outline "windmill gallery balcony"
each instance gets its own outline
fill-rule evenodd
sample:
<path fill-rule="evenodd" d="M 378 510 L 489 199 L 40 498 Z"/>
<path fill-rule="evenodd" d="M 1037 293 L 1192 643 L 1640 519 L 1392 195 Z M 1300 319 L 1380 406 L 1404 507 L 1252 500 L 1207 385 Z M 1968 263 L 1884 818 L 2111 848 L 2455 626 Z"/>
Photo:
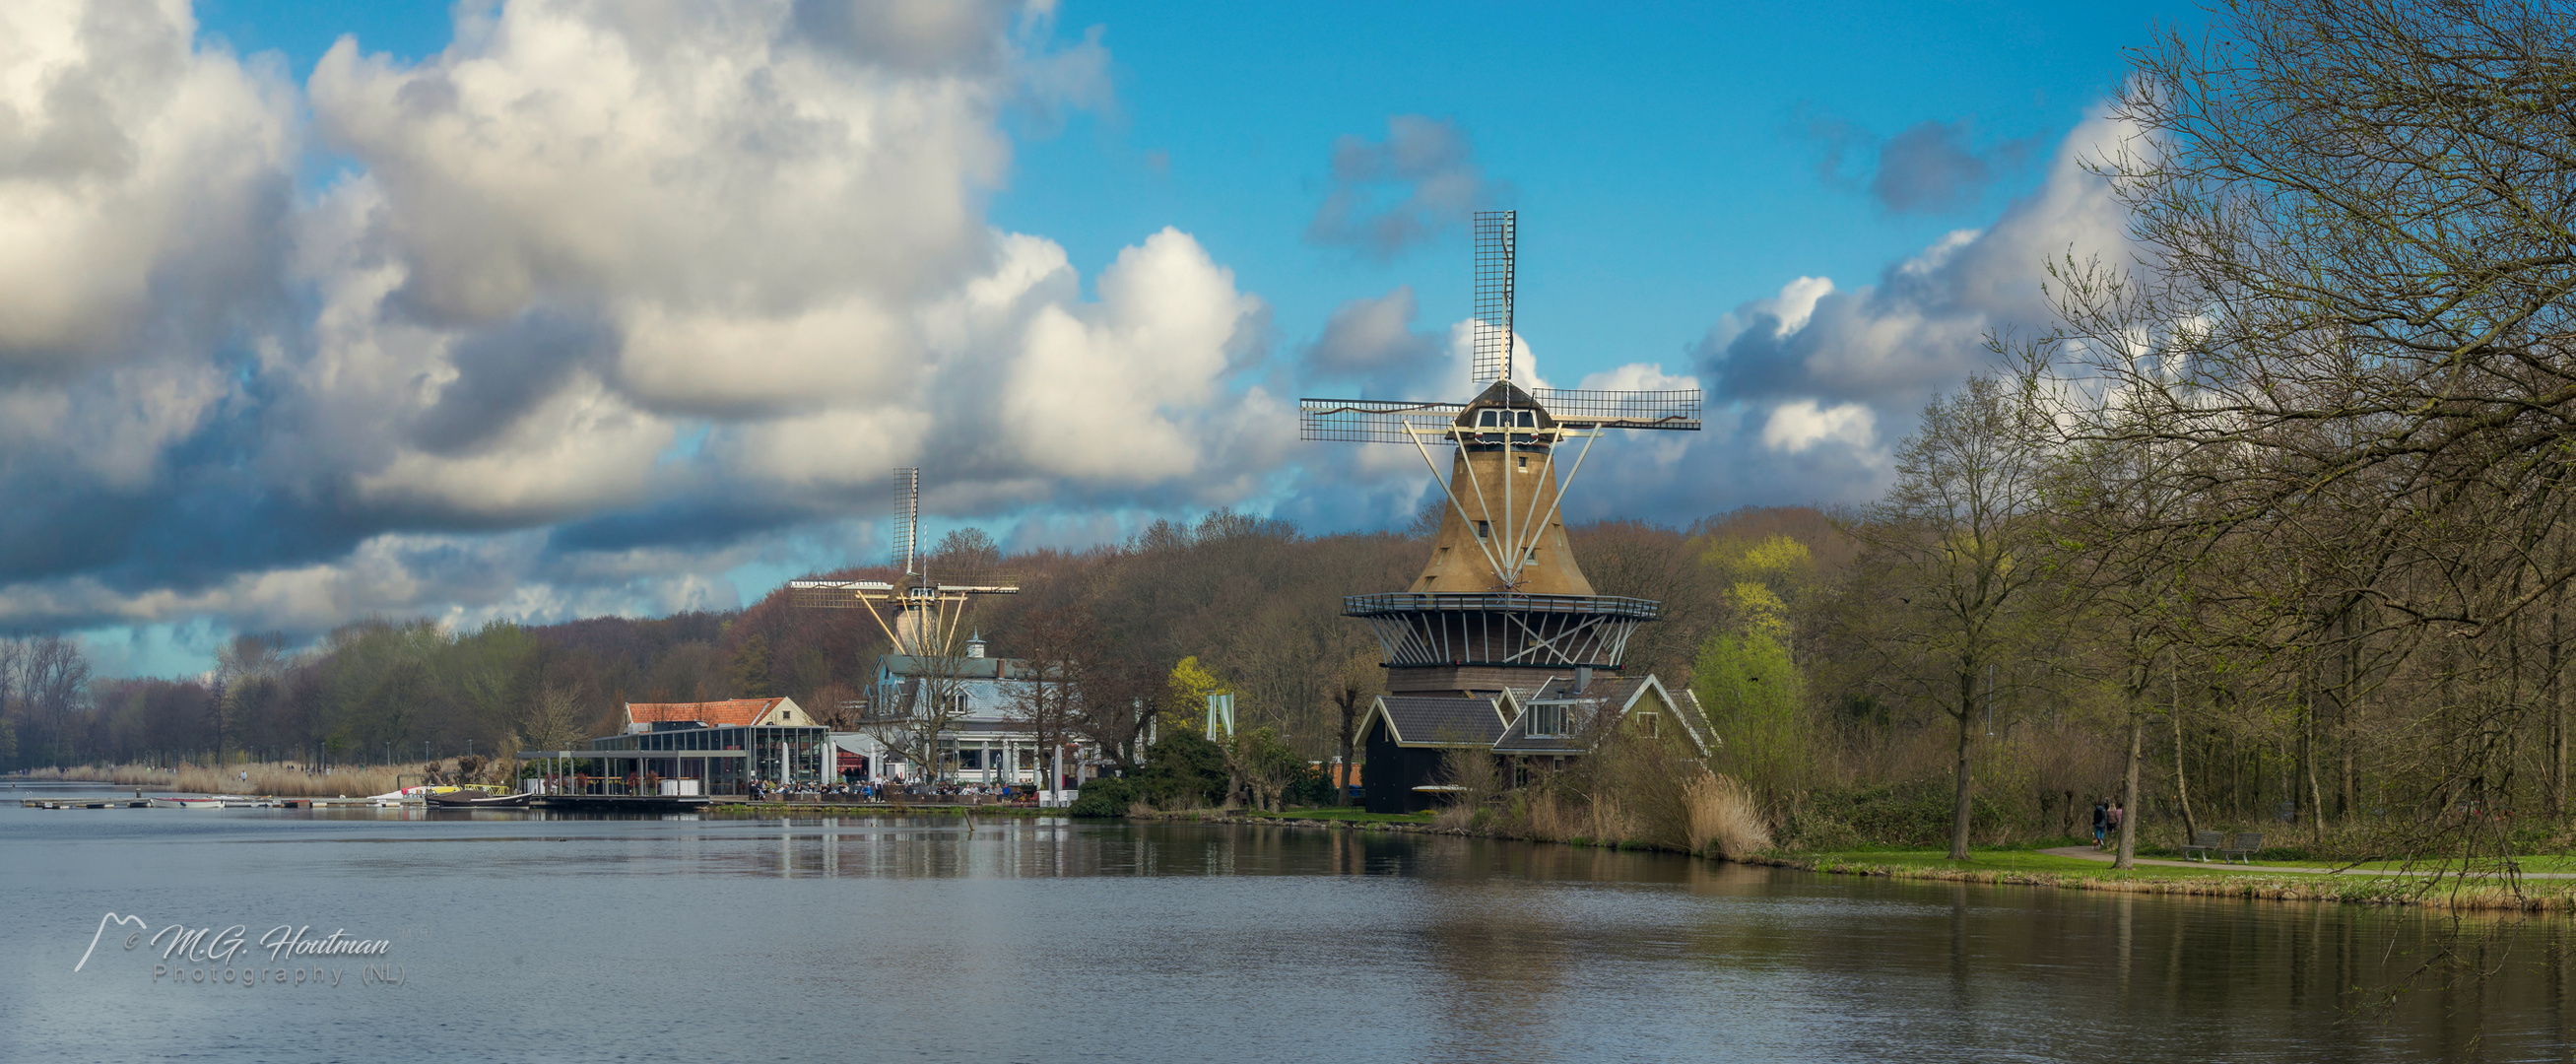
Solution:
<path fill-rule="evenodd" d="M 1346 597 L 1344 615 L 1364 619 L 1381 643 L 1394 682 L 1406 687 L 1471 688 L 1479 685 L 1428 672 L 1596 668 L 1617 669 L 1636 626 L 1659 618 L 1660 603 L 1645 599 L 1584 595 L 1401 592 Z"/>

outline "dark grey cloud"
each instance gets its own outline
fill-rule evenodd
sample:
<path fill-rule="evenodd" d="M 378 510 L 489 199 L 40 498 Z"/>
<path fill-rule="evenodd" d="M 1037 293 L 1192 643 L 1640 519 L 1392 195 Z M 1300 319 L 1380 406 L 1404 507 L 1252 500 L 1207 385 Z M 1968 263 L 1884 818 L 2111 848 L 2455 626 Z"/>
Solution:
<path fill-rule="evenodd" d="M 1302 352 L 1305 368 L 1312 377 L 1352 381 L 1368 392 L 1366 398 L 1392 397 L 1411 388 L 1428 385 L 1446 366 L 1441 335 L 1414 329 L 1419 303 L 1411 286 L 1399 286 L 1381 297 L 1348 299 L 1331 313 L 1320 336 Z"/>
<path fill-rule="evenodd" d="M 1817 176 L 1830 187 L 1865 190 L 1890 213 L 1945 214 L 1976 207 L 1991 184 L 2005 173 L 2023 165 L 2038 142 L 2036 138 L 2000 141 L 1978 146 L 1970 120 L 1920 122 L 1882 141 L 1864 128 L 1818 109 L 1800 108 L 1797 133 L 1823 148 Z"/>
<path fill-rule="evenodd" d="M 1879 152 L 1878 165 L 1869 188 L 1884 207 L 1895 212 L 1942 213 L 1973 206 L 2000 171 L 2020 165 L 2033 143 L 2027 140 L 2000 142 L 1980 152 L 1970 144 L 1968 121 L 1954 123 L 1923 122 L 1892 137 Z"/>
<path fill-rule="evenodd" d="M 1306 240 L 1319 245 L 1347 247 L 1377 258 L 1388 258 L 1466 224 L 1474 211 L 1510 199 L 1509 186 L 1488 180 L 1476 161 L 1470 135 L 1453 119 L 1397 114 L 1389 118 L 1386 138 L 1374 142 L 1356 135 L 1342 135 L 1333 146 L 1330 163 L 1330 191 L 1306 230 Z"/>
<path fill-rule="evenodd" d="M 474 334 L 456 345 L 451 358 L 457 377 L 442 387 L 435 403 L 419 414 L 410 427 L 411 441 L 427 452 L 445 455 L 462 454 L 488 442 L 561 390 L 575 368 L 607 357 L 616 347 L 615 331 L 603 322 L 541 307 L 500 328 Z"/>
<path fill-rule="evenodd" d="M 959 70 L 985 72 L 996 70 L 1007 60 L 1005 31 L 1014 5 L 996 0 L 795 0 L 787 26 L 792 38 L 849 61 L 917 74 Z"/>

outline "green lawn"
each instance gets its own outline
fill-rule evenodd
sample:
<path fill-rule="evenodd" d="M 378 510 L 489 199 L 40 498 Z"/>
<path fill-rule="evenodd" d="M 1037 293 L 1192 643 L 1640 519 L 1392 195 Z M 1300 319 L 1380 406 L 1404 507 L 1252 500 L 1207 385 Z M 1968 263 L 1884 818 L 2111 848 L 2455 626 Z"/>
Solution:
<path fill-rule="evenodd" d="M 1332 820 L 1360 822 L 1428 823 L 1437 815 L 1432 812 L 1408 814 L 1381 814 L 1369 813 L 1358 807 L 1296 809 L 1283 813 L 1263 813 L 1247 811 L 1242 814 L 1248 816 L 1311 820 Z"/>
<path fill-rule="evenodd" d="M 2024 850 L 1973 850 L 1970 861 L 1948 861 L 1946 849 L 1850 851 L 1811 855 L 1820 864 L 1877 865 L 1912 868 L 1939 868 L 1972 871 L 2047 873 L 2130 878 L 2180 878 L 2215 875 L 2316 876 L 2312 873 L 2295 873 L 2261 865 L 2196 864 L 2188 868 L 2142 864 L 2129 871 L 2114 870 L 2109 863 Z"/>

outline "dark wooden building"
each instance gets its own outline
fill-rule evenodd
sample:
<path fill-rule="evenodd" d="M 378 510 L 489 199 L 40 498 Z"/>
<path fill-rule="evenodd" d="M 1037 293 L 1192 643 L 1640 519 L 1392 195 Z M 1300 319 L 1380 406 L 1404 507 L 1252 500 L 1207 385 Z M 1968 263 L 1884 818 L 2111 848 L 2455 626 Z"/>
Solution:
<path fill-rule="evenodd" d="M 1368 762 L 1362 797 L 1368 812 L 1413 813 L 1446 805 L 1456 789 L 1447 776 L 1451 756 L 1491 757 L 1514 784 L 1523 783 L 1530 768 L 1562 769 L 1573 759 L 1588 755 L 1613 729 L 1633 738 L 1667 742 L 1705 758 L 1716 742 L 1693 698 L 1674 699 L 1655 676 L 1601 679 L 1578 688 L 1576 676 L 1551 677 L 1527 695 L 1508 689 L 1490 697 L 1386 694 L 1375 699 L 1360 728 L 1361 744 Z"/>

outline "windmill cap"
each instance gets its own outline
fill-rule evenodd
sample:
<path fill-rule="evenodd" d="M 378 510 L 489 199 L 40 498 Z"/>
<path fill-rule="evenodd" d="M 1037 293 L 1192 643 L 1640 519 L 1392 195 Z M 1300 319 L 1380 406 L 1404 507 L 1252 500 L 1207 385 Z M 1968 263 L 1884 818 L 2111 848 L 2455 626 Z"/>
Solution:
<path fill-rule="evenodd" d="M 1453 424 L 1460 428 L 1475 428 L 1478 413 L 1484 409 L 1509 408 L 1536 411 L 1536 420 L 1538 428 L 1554 428 L 1557 420 L 1527 392 L 1511 382 L 1498 380 L 1469 402 Z"/>

